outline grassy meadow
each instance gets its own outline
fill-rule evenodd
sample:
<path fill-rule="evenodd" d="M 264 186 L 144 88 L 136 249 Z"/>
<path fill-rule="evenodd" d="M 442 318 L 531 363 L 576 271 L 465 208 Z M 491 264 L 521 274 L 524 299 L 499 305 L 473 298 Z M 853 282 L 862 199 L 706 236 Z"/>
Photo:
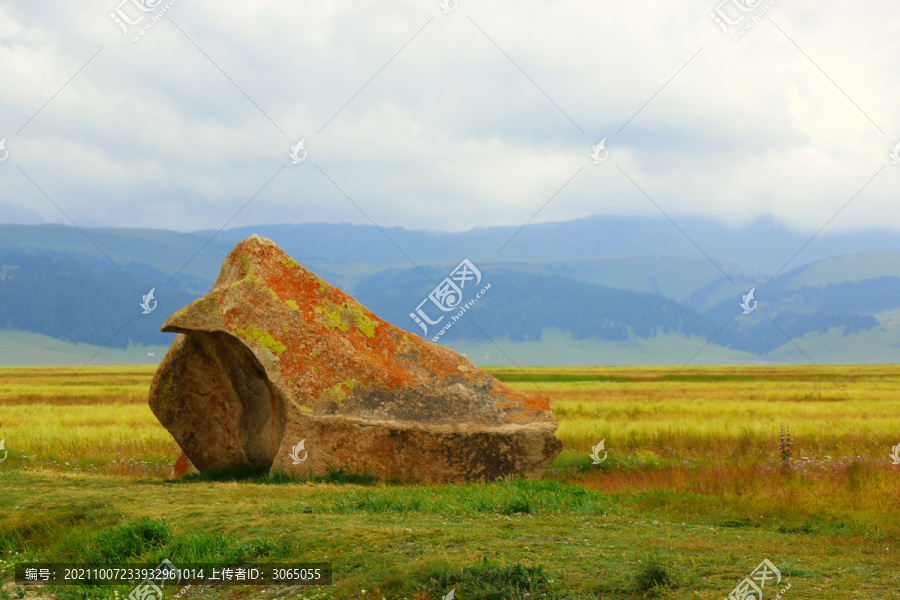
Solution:
<path fill-rule="evenodd" d="M 722 599 L 766 557 L 782 571 L 781 585 L 764 591 L 766 600 L 790 583 L 783 597 L 843 599 L 900 598 L 900 469 L 888 455 L 900 441 L 900 365 L 806 367 L 658 367 L 489 369 L 497 378 L 518 389 L 550 396 L 565 450 L 541 480 L 405 487 L 358 474 L 337 473 L 300 482 L 254 473 L 220 473 L 174 481 L 168 479 L 178 449 L 148 408 L 147 393 L 155 366 L 0 369 L 0 436 L 9 455 L 0 465 L 0 600 L 20 597 L 21 589 L 11 584 L 13 566 L 23 561 L 156 563 L 166 557 L 175 562 L 330 562 L 334 568 L 334 584 L 323 587 L 192 587 L 179 598 L 373 598 L 438 599 L 453 589 L 460 600 L 513 598 L 586 599 L 641 598 Z M 42 590 L 46 598 L 125 599 L 132 587 L 65 587 Z M 587 453 L 602 439 L 607 459 L 595 466 Z M 780 447 L 780 426 L 790 427 L 792 447 Z"/>

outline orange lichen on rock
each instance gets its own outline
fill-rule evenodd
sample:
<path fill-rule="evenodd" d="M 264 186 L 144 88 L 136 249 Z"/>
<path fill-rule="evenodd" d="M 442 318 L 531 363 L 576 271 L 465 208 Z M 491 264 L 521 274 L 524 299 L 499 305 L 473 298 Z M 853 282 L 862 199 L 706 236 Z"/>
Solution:
<path fill-rule="evenodd" d="M 387 323 L 344 292 L 305 269 L 270 240 L 255 235 L 239 243 L 227 256 L 211 292 L 170 316 L 161 330 L 180 334 L 160 366 L 151 388 L 150 407 L 199 470 L 244 464 L 304 474 L 321 474 L 331 467 L 423 481 L 461 481 L 496 477 L 511 473 L 539 476 L 561 450 L 548 398 L 511 389 L 454 352 Z M 291 450 L 303 439 L 306 458 Z"/>
<path fill-rule="evenodd" d="M 174 464 L 172 472 L 172 477 L 179 478 L 189 474 L 194 474 L 199 472 L 194 465 L 193 465 L 184 452 L 182 452 Z"/>

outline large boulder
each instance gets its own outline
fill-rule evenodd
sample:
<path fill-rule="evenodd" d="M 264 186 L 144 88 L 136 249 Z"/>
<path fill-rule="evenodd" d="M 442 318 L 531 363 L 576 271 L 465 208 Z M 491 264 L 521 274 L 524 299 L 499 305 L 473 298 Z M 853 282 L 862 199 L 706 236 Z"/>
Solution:
<path fill-rule="evenodd" d="M 325 474 L 330 469 L 343 469 L 345 473 L 370 473 L 386 479 L 426 482 L 489 480 L 507 474 L 541 476 L 561 450 L 549 398 L 513 390 L 452 351 L 388 324 L 343 292 L 302 267 L 270 240 L 254 235 L 239 243 L 227 256 L 212 291 L 169 317 L 161 331 L 179 334 L 158 369 L 150 389 L 149 406 L 185 452 L 175 473 L 245 465 L 304 476 Z"/>

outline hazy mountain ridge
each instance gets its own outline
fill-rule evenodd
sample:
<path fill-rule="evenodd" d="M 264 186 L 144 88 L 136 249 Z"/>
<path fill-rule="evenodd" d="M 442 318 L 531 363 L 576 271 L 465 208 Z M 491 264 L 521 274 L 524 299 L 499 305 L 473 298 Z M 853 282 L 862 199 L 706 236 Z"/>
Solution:
<path fill-rule="evenodd" d="M 234 244 L 208 236 L 164 230 L 121 228 L 78 228 L 54 224 L 40 225 L 0 225 L 0 253 L 35 254 L 64 256 L 71 260 L 93 264 L 100 260 L 114 269 L 116 264 L 123 268 L 133 263 L 142 263 L 166 274 L 165 281 L 180 269 L 179 278 L 191 276 L 205 283 L 214 281 L 218 274 L 222 261 Z"/>
<path fill-rule="evenodd" d="M 773 274 L 784 267 L 791 268 L 830 257 L 862 252 L 900 251 L 900 234 L 886 231 L 870 231 L 854 233 L 794 233 L 766 217 L 739 228 L 701 217 L 676 217 L 677 228 L 665 217 L 592 216 L 563 222 L 533 223 L 526 226 L 478 227 L 465 232 L 453 233 L 403 229 L 399 227 L 380 228 L 370 225 L 323 224 L 264 225 L 234 228 L 217 234 L 220 239 L 236 243 L 253 233 L 270 238 L 295 258 L 340 260 L 346 262 L 401 262 L 407 260 L 404 253 L 417 263 L 447 260 L 525 260 L 609 256 L 642 256 L 651 255 L 705 258 L 704 253 L 728 272 L 729 261 L 751 271 Z M 213 235 L 214 231 L 195 231 L 199 235 Z"/>
<path fill-rule="evenodd" d="M 465 256 L 472 259 L 493 287 L 440 341 L 447 344 L 478 343 L 487 336 L 516 344 L 542 341 L 546 332 L 613 345 L 635 340 L 648 344 L 679 336 L 706 340 L 715 335 L 711 345 L 764 356 L 790 344 L 790 339 L 807 336 L 844 337 L 880 331 L 877 315 L 900 308 L 900 252 L 888 251 L 883 244 L 870 254 L 858 253 L 792 266 L 773 279 L 735 263 L 718 259 L 715 266 L 690 245 L 685 255 L 648 254 L 559 257 L 522 257 L 551 243 L 557 255 L 612 246 L 616 240 L 571 241 L 599 218 L 560 223 L 528 226 L 499 255 L 492 244 L 509 228 L 478 229 L 463 234 L 412 232 L 396 228 L 385 231 L 418 263 L 414 265 L 375 227 L 321 224 L 264 226 L 223 231 L 211 240 L 203 232 L 185 233 L 137 229 L 79 229 L 61 226 L 0 225 L 0 328 L 42 333 L 73 342 L 102 344 L 112 337 L 112 346 L 122 348 L 132 343 L 166 346 L 174 336 L 158 332 L 166 316 L 209 290 L 232 243 L 254 232 L 271 237 L 299 262 L 358 298 L 383 318 L 408 331 L 425 336 L 409 314 Z M 153 287 L 160 307 L 149 315 L 142 315 L 138 302 Z M 741 315 L 740 298 L 752 287 L 759 307 L 749 315 Z M 647 225 L 648 219 L 611 219 L 603 227 Z M 516 242 L 527 241 L 536 235 L 540 245 L 507 253 Z M 471 254 L 458 254 L 467 239 L 479 242 Z M 659 231 L 652 226 L 639 238 L 645 241 Z M 874 236 L 869 243 L 878 246 L 882 237 Z M 84 234 L 104 249 L 102 254 Z"/>
<path fill-rule="evenodd" d="M 873 316 L 834 310 L 824 302 L 820 308 L 793 309 L 794 303 L 787 304 L 787 310 L 778 304 L 778 312 L 770 311 L 776 327 L 763 316 L 765 308 L 753 316 L 743 318 L 737 299 L 716 307 L 715 311 L 703 314 L 655 294 L 603 287 L 558 276 L 536 275 L 513 271 L 496 270 L 482 277 L 493 286 L 466 314 L 466 318 L 454 324 L 441 338 L 447 342 L 502 337 L 515 341 L 541 340 L 544 329 L 553 329 L 571 334 L 575 340 L 593 337 L 609 341 L 622 341 L 637 338 L 646 339 L 671 333 L 713 339 L 714 343 L 761 355 L 776 349 L 794 338 L 813 332 L 825 332 L 834 327 L 841 328 L 844 336 L 876 327 L 879 323 Z M 378 273 L 357 286 L 357 298 L 377 314 L 401 328 L 424 336 L 422 329 L 410 315 L 421 300 L 425 299 L 434 286 L 416 268 Z M 426 267 L 425 272 L 434 280 L 441 280 L 441 272 Z M 438 325 L 429 326 L 428 336 L 448 322 L 443 320 Z"/>
<path fill-rule="evenodd" d="M 160 332 L 161 325 L 170 314 L 195 298 L 191 293 L 175 288 L 168 289 L 165 294 L 156 293 L 149 306 L 157 308 L 145 315 L 139 306 L 143 296 L 153 288 L 152 280 L 163 278 L 162 273 L 144 265 L 128 269 L 135 280 L 134 286 L 119 272 L 108 265 L 89 266 L 75 260 L 44 255 L 1 253 L 0 258 L 0 329 L 30 331 L 73 343 L 86 343 L 125 349 L 131 344 L 154 345 L 172 344 L 174 334 Z"/>
<path fill-rule="evenodd" d="M 609 288 L 552 275 L 537 275 L 513 271 L 496 270 L 484 276 L 481 286 L 491 283 L 491 289 L 466 313 L 468 317 L 457 323 L 445 334 L 447 339 L 494 337 L 507 337 L 512 340 L 541 340 L 543 330 L 549 327 L 571 332 L 578 339 L 593 337 L 613 341 L 638 337 L 646 339 L 658 333 L 679 332 L 687 336 L 712 334 L 712 322 L 673 301 L 654 294 Z M 408 331 L 424 335 L 420 327 L 410 316 L 418 303 L 425 298 L 434 286 L 416 270 L 392 271 L 377 274 L 357 286 L 357 299 L 385 319 Z M 436 280 L 441 280 L 445 274 L 426 266 L 426 271 Z"/>

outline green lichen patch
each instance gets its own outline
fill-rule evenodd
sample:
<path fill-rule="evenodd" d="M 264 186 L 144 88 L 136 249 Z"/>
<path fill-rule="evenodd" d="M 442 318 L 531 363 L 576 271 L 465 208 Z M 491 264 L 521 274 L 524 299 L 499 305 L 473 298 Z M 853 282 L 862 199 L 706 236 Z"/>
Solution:
<path fill-rule="evenodd" d="M 351 326 L 356 326 L 366 337 L 373 338 L 378 323 L 366 316 L 360 304 L 354 301 L 346 302 L 340 305 L 336 304 L 325 298 L 322 307 L 316 307 L 315 311 L 323 316 L 323 323 L 328 329 L 336 328 L 344 332 L 348 331 Z"/>
<path fill-rule="evenodd" d="M 299 306 L 295 300 L 290 299 L 286 301 L 286 304 L 290 309 L 295 310 L 299 310 Z"/>
<path fill-rule="evenodd" d="M 218 308 L 218 303 L 215 297 L 202 297 L 191 301 L 188 305 L 177 310 L 172 316 L 183 314 L 190 308 L 196 311 L 216 312 Z"/>
<path fill-rule="evenodd" d="M 307 406 L 303 405 L 301 405 L 300 408 L 303 413 L 308 414 L 312 414 L 312 409 Z"/>
<path fill-rule="evenodd" d="M 203 298 L 199 298 L 191 302 L 188 306 L 195 306 L 197 310 L 200 310 L 208 312 L 216 312 L 218 309 L 218 303 L 215 298 L 211 297 L 205 297 Z"/>
<path fill-rule="evenodd" d="M 286 350 L 286 346 L 275 338 L 269 333 L 265 331 L 261 331 L 252 325 L 249 325 L 242 329 L 238 329 L 237 333 L 243 336 L 249 341 L 253 342 L 260 346 L 268 349 L 278 356 Z"/>
<path fill-rule="evenodd" d="M 340 382 L 329 388 L 324 392 L 323 397 L 324 401 L 333 402 L 340 408 L 344 406 L 343 401 L 356 386 L 357 382 L 354 380 L 348 380 L 346 381 Z"/>
<path fill-rule="evenodd" d="M 258 286 L 263 286 L 263 281 L 257 277 L 255 271 L 252 267 L 247 255 L 242 255 L 240 259 L 242 267 L 247 275 L 247 279 L 251 282 Z"/>
<path fill-rule="evenodd" d="M 399 353 L 403 353 L 409 351 L 411 351 L 416 347 L 406 334 L 403 334 L 398 346 L 397 351 Z"/>
<path fill-rule="evenodd" d="M 297 261 L 292 258 L 288 257 L 288 258 L 282 260 L 283 265 L 289 268 L 300 268 L 301 266 Z"/>

